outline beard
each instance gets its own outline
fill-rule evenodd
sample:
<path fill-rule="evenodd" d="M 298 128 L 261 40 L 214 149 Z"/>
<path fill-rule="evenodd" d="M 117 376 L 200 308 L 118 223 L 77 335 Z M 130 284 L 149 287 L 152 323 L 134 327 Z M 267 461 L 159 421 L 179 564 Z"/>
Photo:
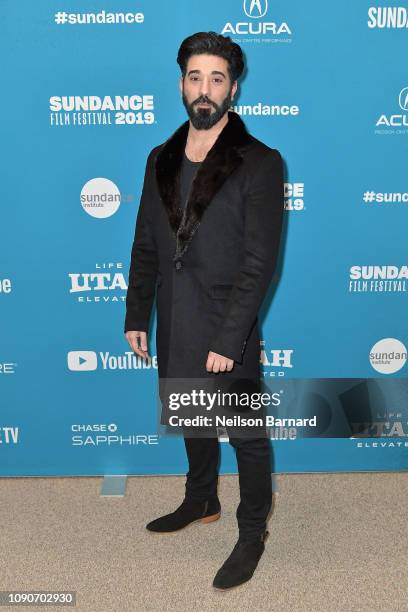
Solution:
<path fill-rule="evenodd" d="M 219 105 L 211 100 L 206 96 L 201 96 L 191 103 L 188 102 L 186 98 L 183 89 L 182 100 L 192 124 L 196 130 L 207 130 L 214 126 L 231 106 L 231 89 L 223 101 Z M 211 108 L 194 108 L 195 105 L 201 102 L 210 104 L 215 110 L 213 113 Z"/>

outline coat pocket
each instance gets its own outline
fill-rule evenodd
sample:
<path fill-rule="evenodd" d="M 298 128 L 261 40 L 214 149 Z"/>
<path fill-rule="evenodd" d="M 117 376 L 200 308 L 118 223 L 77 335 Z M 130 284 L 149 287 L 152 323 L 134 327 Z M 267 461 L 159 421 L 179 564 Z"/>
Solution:
<path fill-rule="evenodd" d="M 210 294 L 213 299 L 224 299 L 224 300 L 228 299 L 230 294 L 233 287 L 233 284 L 223 284 L 217 283 L 219 284 L 215 284 L 211 285 L 210 290 Z"/>

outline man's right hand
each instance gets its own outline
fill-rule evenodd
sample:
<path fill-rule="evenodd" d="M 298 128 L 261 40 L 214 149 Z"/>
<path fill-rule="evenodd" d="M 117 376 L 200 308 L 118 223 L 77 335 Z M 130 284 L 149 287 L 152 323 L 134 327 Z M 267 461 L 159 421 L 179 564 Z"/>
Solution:
<path fill-rule="evenodd" d="M 147 332 L 143 331 L 126 331 L 125 335 L 132 349 L 135 353 L 139 355 L 143 358 L 149 357 L 148 353 L 147 338 Z M 139 341 L 140 343 L 140 348 L 139 345 Z"/>

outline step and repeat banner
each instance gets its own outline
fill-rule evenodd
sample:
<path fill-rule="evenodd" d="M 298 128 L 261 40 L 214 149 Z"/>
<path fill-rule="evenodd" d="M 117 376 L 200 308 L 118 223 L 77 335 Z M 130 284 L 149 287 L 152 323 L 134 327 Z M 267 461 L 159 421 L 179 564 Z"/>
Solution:
<path fill-rule="evenodd" d="M 407 300 L 408 282 L 407 236 L 408 230 L 407 144 L 408 140 L 407 3 L 379 4 L 371 1 L 233 0 L 199 2 L 155 0 L 55 1 L 3 0 L 0 9 L 2 71 L 1 122 L 0 402 L 0 476 L 139 474 L 185 474 L 187 467 L 183 438 L 165 435 L 158 424 L 156 318 L 153 314 L 149 342 L 151 359 L 143 361 L 132 353 L 123 332 L 129 262 L 147 155 L 187 119 L 178 88 L 177 50 L 184 37 L 200 30 L 226 34 L 241 45 L 248 63 L 233 107 L 252 134 L 280 152 L 285 161 L 285 217 L 278 280 L 261 309 L 261 367 L 264 384 L 286 399 L 287 413 L 297 417 L 294 422 L 278 421 L 269 429 L 275 472 L 408 470 Z M 222 473 L 236 473 L 235 452 L 221 430 Z M 302 427 L 300 419 L 318 415 L 318 429 Z"/>

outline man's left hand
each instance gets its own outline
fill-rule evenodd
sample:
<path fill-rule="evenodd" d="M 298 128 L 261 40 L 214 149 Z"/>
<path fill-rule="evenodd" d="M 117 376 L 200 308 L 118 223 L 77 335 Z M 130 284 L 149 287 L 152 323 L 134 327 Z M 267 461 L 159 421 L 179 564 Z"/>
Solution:
<path fill-rule="evenodd" d="M 208 372 L 213 372 L 215 373 L 227 371 L 231 371 L 235 361 L 231 359 L 217 353 L 209 351 L 206 364 L 206 368 Z"/>

